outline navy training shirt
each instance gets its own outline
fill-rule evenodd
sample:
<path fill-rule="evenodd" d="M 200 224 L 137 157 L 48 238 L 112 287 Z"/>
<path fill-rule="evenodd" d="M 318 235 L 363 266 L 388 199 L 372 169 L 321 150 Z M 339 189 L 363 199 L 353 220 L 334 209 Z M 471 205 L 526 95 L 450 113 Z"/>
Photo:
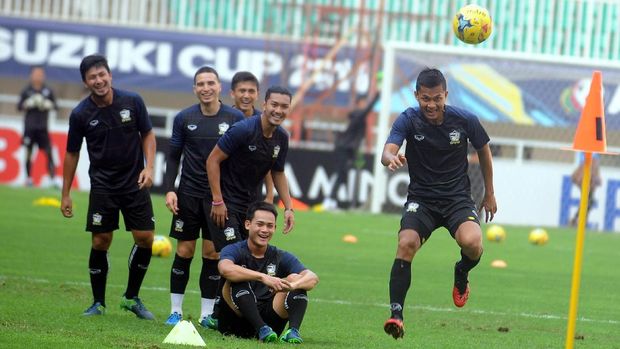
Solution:
<path fill-rule="evenodd" d="M 469 140 L 477 151 L 490 141 L 486 132 L 475 115 L 463 109 L 447 105 L 444 114 L 444 122 L 440 125 L 434 125 L 428 122 L 418 107 L 407 109 L 395 120 L 386 143 L 396 144 L 400 147 L 405 139 L 407 142 L 405 155 L 407 159 L 410 179 L 407 202 L 415 198 L 433 199 L 438 198 L 449 198 L 459 194 L 470 195 L 470 183 L 467 174 L 468 165 L 467 152 L 467 144 Z"/>
<path fill-rule="evenodd" d="M 220 260 L 229 259 L 235 264 L 245 268 L 280 278 L 284 278 L 293 273 L 300 273 L 307 269 L 294 255 L 286 251 L 281 250 L 274 246 L 268 245 L 264 258 L 257 258 L 252 255 L 249 249 L 247 240 L 243 240 L 226 246 L 220 251 Z M 274 296 L 266 285 L 259 281 L 252 281 L 250 283 L 258 301 L 266 301 Z"/>
<path fill-rule="evenodd" d="M 182 171 L 179 189 L 183 194 L 195 197 L 205 197 L 210 196 L 210 191 L 206 169 L 206 160 L 221 136 L 225 134 L 232 125 L 244 119 L 243 114 L 238 110 L 226 105 L 222 104 L 215 115 L 203 115 L 199 104 L 197 104 L 180 111 L 174 119 L 172 135 L 169 141 L 169 156 L 175 157 L 177 166 L 182 152 L 183 157 L 182 164 Z M 178 170 L 178 165 L 176 169 L 167 167 L 166 186 L 172 191 Z M 172 171 L 169 176 L 168 171 Z"/>
<path fill-rule="evenodd" d="M 90 161 L 89 173 L 92 192 L 108 194 L 123 194 L 139 190 L 137 181 L 140 173 L 144 167 L 144 155 L 142 145 L 142 136 L 152 130 L 152 125 L 142 98 L 136 93 L 117 89 L 113 89 L 113 101 L 111 105 L 99 109 L 89 96 L 81 101 L 70 115 L 68 136 L 66 152 L 78 153 L 85 137 Z"/>
<path fill-rule="evenodd" d="M 217 141 L 219 148 L 230 157 L 221 164 L 221 183 L 222 193 L 228 209 L 240 213 L 245 213 L 249 204 L 257 200 L 258 189 L 267 173 L 271 171 L 284 171 L 285 162 L 288 149 L 288 133 L 278 125 L 271 138 L 264 137 L 262 129 L 260 116 L 252 116 L 237 123 Z"/>

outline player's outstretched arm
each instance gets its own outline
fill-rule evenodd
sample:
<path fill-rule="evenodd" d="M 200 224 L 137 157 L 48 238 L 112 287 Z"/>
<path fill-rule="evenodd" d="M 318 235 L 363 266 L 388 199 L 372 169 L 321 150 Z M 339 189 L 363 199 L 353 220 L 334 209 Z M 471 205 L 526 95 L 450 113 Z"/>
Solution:
<path fill-rule="evenodd" d="M 406 159 L 404 155 L 398 153 L 400 146 L 396 144 L 386 143 L 382 155 L 381 162 L 384 166 L 388 167 L 389 170 L 394 171 L 402 167 L 406 164 Z"/>
<path fill-rule="evenodd" d="M 292 209 L 292 200 L 289 191 L 288 183 L 287 178 L 284 171 L 276 171 L 272 170 L 271 172 L 274 184 L 279 196 L 282 200 L 284 204 L 285 208 L 284 218 L 285 220 L 284 228 L 283 232 L 286 234 L 292 230 L 294 226 L 294 212 Z"/>
<path fill-rule="evenodd" d="M 494 194 L 493 178 L 492 159 L 491 151 L 488 143 L 478 150 L 477 150 L 480 166 L 484 181 L 485 189 L 485 194 L 480 207 L 479 211 L 485 210 L 485 222 L 492 221 L 497 210 L 496 200 Z"/>
<path fill-rule="evenodd" d="M 211 217 L 216 224 L 220 227 L 224 227 L 227 219 L 227 209 L 222 195 L 220 177 L 221 179 L 221 163 L 229 157 L 217 144 L 210 154 L 206 162 L 206 167 L 209 184 L 212 194 L 213 201 L 211 211 Z"/>
<path fill-rule="evenodd" d="M 142 135 L 142 146 L 146 162 L 145 167 L 139 174 L 138 183 L 139 189 L 145 188 L 150 188 L 153 183 L 153 175 L 154 163 L 156 148 L 156 139 L 153 131 L 152 130 Z"/>
<path fill-rule="evenodd" d="M 290 283 L 286 280 L 264 274 L 235 264 L 232 260 L 226 259 L 221 259 L 218 264 L 218 269 L 222 277 L 231 282 L 260 281 L 271 289 L 276 292 L 284 291 L 290 289 L 291 287 Z"/>
<path fill-rule="evenodd" d="M 64 159 L 63 166 L 63 181 L 62 192 L 61 205 L 60 210 L 64 217 L 69 218 L 73 217 L 72 206 L 72 200 L 70 194 L 71 186 L 73 182 L 79 159 L 79 152 L 67 152 Z"/>

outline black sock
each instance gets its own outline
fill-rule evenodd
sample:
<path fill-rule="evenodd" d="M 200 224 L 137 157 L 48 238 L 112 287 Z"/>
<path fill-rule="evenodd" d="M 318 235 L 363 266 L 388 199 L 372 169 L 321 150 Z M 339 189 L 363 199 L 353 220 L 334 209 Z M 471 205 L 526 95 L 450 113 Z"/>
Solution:
<path fill-rule="evenodd" d="M 390 297 L 391 317 L 401 319 L 403 319 L 403 311 L 405 298 L 411 283 L 411 262 L 396 258 L 394 261 L 390 276 L 389 289 Z"/>
<path fill-rule="evenodd" d="M 48 171 L 51 179 L 54 179 L 55 177 L 55 166 L 51 148 L 50 146 L 46 151 L 47 157 L 48 163 L 47 161 L 48 167 Z"/>
<path fill-rule="evenodd" d="M 308 302 L 307 292 L 304 290 L 293 290 L 288 293 L 285 299 L 285 308 L 288 312 L 288 316 L 289 328 L 294 328 L 299 330 L 304 316 L 307 308 Z"/>
<path fill-rule="evenodd" d="M 215 299 L 217 295 L 217 291 L 219 283 L 220 277 L 218 269 L 218 260 L 209 259 L 202 257 L 203 262 L 200 277 L 200 281 L 201 297 L 208 299 Z"/>
<path fill-rule="evenodd" d="M 91 249 L 89 260 L 89 269 L 92 293 L 93 293 L 94 302 L 99 302 L 105 307 L 105 295 L 107 276 L 109 266 L 107 256 L 107 251 Z"/>
<path fill-rule="evenodd" d="M 184 258 L 175 253 L 175 257 L 171 268 L 170 279 L 170 292 L 177 294 L 184 294 L 189 280 L 190 274 L 190 267 L 192 258 Z"/>
<path fill-rule="evenodd" d="M 467 273 L 472 269 L 479 263 L 480 259 L 480 256 L 477 260 L 473 260 L 468 257 L 464 254 L 462 250 L 461 249 L 460 255 L 461 253 L 461 260 L 457 263 L 456 268 L 460 269 L 461 272 L 466 273 Z"/>
<path fill-rule="evenodd" d="M 254 328 L 257 332 L 265 324 L 264 320 L 260 316 L 255 295 L 248 282 L 242 282 L 240 283 L 231 283 L 231 297 L 234 303 L 238 308 L 242 315 Z"/>
<path fill-rule="evenodd" d="M 125 292 L 125 296 L 128 300 L 138 296 L 139 290 L 148 268 L 151 258 L 152 252 L 151 248 L 144 248 L 134 245 L 130 254 L 129 261 L 129 272 L 127 288 Z"/>
<path fill-rule="evenodd" d="M 220 278 L 220 279 L 217 286 L 216 295 L 213 310 L 213 314 L 212 312 L 211 317 L 214 319 L 218 319 L 220 306 L 219 305 L 220 302 L 222 298 L 222 293 L 223 287 L 226 281 L 224 278 Z"/>

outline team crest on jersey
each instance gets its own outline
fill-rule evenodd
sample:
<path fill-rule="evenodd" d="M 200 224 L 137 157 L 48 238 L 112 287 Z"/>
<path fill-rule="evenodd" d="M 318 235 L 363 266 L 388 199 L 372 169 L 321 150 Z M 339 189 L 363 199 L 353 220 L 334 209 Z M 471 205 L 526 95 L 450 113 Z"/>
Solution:
<path fill-rule="evenodd" d="M 276 265 L 272 263 L 269 263 L 266 268 L 267 274 L 271 276 L 275 276 L 276 274 Z"/>
<path fill-rule="evenodd" d="M 129 110 L 127 109 L 122 109 L 119 114 L 121 117 L 121 122 L 123 123 L 131 121 L 131 114 Z"/>
<path fill-rule="evenodd" d="M 419 204 L 415 202 L 410 202 L 407 207 L 406 212 L 417 212 L 418 207 L 419 209 Z"/>
<path fill-rule="evenodd" d="M 450 140 L 450 144 L 460 144 L 460 132 L 456 131 L 458 130 L 453 130 L 453 131 L 449 133 Z"/>
<path fill-rule="evenodd" d="M 183 230 L 184 222 L 180 219 L 176 219 L 175 222 L 175 226 L 174 230 L 178 232 L 183 232 Z"/>
<path fill-rule="evenodd" d="M 414 134 L 414 139 L 418 141 L 420 141 L 424 140 L 425 136 L 424 138 L 424 135 L 420 135 L 416 134 L 415 136 Z"/>
<path fill-rule="evenodd" d="M 234 228 L 230 227 L 228 227 L 224 230 L 224 234 L 227 241 L 234 240 L 235 238 L 235 232 Z"/>
<path fill-rule="evenodd" d="M 276 158 L 277 158 L 280 151 L 280 146 L 278 145 L 277 144 L 274 148 L 273 152 L 273 156 L 271 157 Z"/>
<path fill-rule="evenodd" d="M 197 129 L 197 125 L 191 124 L 186 127 L 191 131 L 193 131 Z"/>
<path fill-rule="evenodd" d="M 98 125 L 99 121 L 100 120 L 95 120 L 97 119 L 90 121 L 89 125 L 92 127 L 93 127 L 97 125 Z"/>
<path fill-rule="evenodd" d="M 231 126 L 227 123 L 225 122 L 223 122 L 218 125 L 219 131 L 219 135 L 223 135 L 229 128 Z"/>
<path fill-rule="evenodd" d="M 101 226 L 102 224 L 102 215 L 101 215 L 98 213 L 94 213 L 92 216 L 92 225 Z"/>

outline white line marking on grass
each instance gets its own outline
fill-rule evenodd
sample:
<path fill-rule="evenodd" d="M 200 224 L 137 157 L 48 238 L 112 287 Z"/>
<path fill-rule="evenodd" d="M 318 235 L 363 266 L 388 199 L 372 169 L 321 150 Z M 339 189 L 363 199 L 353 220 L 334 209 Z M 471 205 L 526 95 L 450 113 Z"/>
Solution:
<path fill-rule="evenodd" d="M 567 316 L 562 316 L 550 314 L 538 314 L 522 312 L 520 313 L 511 313 L 488 310 L 472 309 L 458 309 L 459 313 L 460 312 L 467 312 L 475 314 L 502 316 L 517 316 L 529 318 L 553 320 L 567 320 Z M 379 307 L 389 309 L 389 304 L 385 303 L 374 303 L 356 302 L 344 300 L 326 299 L 322 299 L 311 297 L 311 301 L 322 303 L 352 306 L 368 306 Z M 449 308 L 437 307 L 426 305 L 416 305 L 414 306 L 406 306 L 406 308 L 411 309 L 423 310 L 431 312 L 455 312 L 457 309 Z M 25 277 L 0 275 L 0 280 L 5 280 L 9 279 L 18 280 L 23 280 L 35 283 L 51 283 L 51 281 L 46 279 Z M 578 321 L 598 323 L 615 324 L 620 324 L 620 320 L 602 320 L 579 317 Z M 169 292 L 169 288 L 161 287 L 156 287 L 142 286 L 141 290 Z M 65 284 L 87 287 L 91 287 L 89 282 L 65 281 Z M 106 286 L 121 289 L 127 287 L 123 285 L 117 285 L 109 284 Z M 201 292 L 194 290 L 186 290 L 186 293 L 197 294 Z"/>

